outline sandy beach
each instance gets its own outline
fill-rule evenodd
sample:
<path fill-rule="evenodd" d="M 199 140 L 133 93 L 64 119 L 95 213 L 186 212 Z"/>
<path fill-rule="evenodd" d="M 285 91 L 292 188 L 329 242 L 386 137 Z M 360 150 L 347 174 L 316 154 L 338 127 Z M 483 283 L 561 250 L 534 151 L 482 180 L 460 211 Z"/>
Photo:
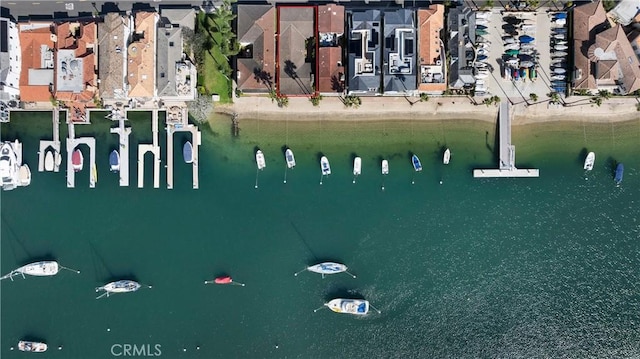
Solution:
<path fill-rule="evenodd" d="M 313 106 L 307 97 L 290 97 L 288 107 L 282 108 L 265 96 L 244 96 L 235 99 L 233 104 L 216 106 L 216 113 L 237 113 L 240 119 L 279 120 L 301 121 L 322 119 L 331 120 L 363 120 L 374 121 L 397 120 L 426 120 L 469 119 L 493 122 L 497 119 L 498 106 L 474 105 L 468 97 L 431 97 L 427 102 L 420 102 L 419 98 L 389 97 L 362 97 L 362 105 L 357 108 L 346 108 L 339 97 L 324 97 L 318 106 Z M 614 98 L 607 100 L 599 107 L 589 103 L 589 97 L 571 97 L 564 99 L 567 106 L 551 107 L 546 101 L 527 106 L 523 103 L 512 106 L 513 125 L 560 121 L 623 122 L 640 118 L 640 114 L 635 107 L 638 100 L 634 98 Z"/>

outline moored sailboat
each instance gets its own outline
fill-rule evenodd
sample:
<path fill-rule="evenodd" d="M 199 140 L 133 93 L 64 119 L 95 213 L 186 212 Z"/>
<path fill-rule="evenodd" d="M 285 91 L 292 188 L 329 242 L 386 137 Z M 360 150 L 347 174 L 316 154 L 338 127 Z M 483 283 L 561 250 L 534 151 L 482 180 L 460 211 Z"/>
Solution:
<path fill-rule="evenodd" d="M 101 298 L 104 296 L 109 297 L 111 294 L 122 293 L 136 292 L 142 286 L 138 282 L 131 280 L 120 280 L 108 283 L 103 286 L 95 288 L 96 292 L 104 291 L 105 292 L 96 298 L 97 299 Z"/>
<path fill-rule="evenodd" d="M 315 273 L 321 274 L 324 279 L 324 275 L 343 273 L 346 273 L 355 278 L 357 277 L 347 271 L 348 267 L 342 263 L 330 262 L 323 262 L 310 266 L 306 267 L 306 268 L 299 272 L 297 272 L 293 275 L 296 276 L 305 271 L 309 271 Z"/>
<path fill-rule="evenodd" d="M 13 270 L 8 274 L 4 276 L 0 277 L 0 279 L 4 279 L 8 278 L 12 280 L 15 275 L 20 275 L 24 278 L 25 275 L 38 276 L 51 276 L 56 275 L 59 271 L 59 264 L 55 261 L 40 261 L 25 265 L 14 270 Z"/>

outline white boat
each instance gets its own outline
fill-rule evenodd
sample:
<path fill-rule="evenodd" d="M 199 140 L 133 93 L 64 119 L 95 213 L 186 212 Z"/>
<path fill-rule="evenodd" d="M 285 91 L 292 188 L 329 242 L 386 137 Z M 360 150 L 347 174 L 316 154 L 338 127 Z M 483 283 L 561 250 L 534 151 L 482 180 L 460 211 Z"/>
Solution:
<path fill-rule="evenodd" d="M 483 11 L 481 12 L 476 12 L 475 15 L 476 19 L 489 19 L 491 12 L 489 11 Z"/>
<path fill-rule="evenodd" d="M 359 157 L 355 157 L 354 160 L 353 168 L 353 172 L 354 176 L 359 176 L 361 173 L 361 158 Z"/>
<path fill-rule="evenodd" d="M 558 74 L 562 74 L 566 73 L 566 69 L 559 67 L 557 67 L 553 69 L 553 73 Z"/>
<path fill-rule="evenodd" d="M 12 280 L 15 275 L 20 275 L 24 278 L 25 275 L 38 276 L 51 276 L 56 275 L 59 271 L 59 264 L 55 261 L 40 261 L 25 265 L 14 270 L 13 270 L 8 274 L 4 276 L 0 277 L 0 279 L 4 279 L 8 278 Z"/>
<path fill-rule="evenodd" d="M 25 341 L 19 341 L 18 346 L 18 350 L 25 352 L 45 352 L 48 348 L 47 344 L 41 342 Z"/>
<path fill-rule="evenodd" d="M 120 156 L 118 151 L 117 150 L 113 150 L 110 155 L 109 158 L 110 167 L 110 171 L 114 172 L 118 172 L 120 168 Z"/>
<path fill-rule="evenodd" d="M 24 164 L 20 167 L 19 172 L 19 185 L 22 186 L 27 186 L 30 184 L 31 180 L 31 172 L 28 166 L 29 165 Z"/>
<path fill-rule="evenodd" d="M 519 50 L 521 47 L 522 46 L 518 43 L 509 43 L 504 46 L 504 50 Z"/>
<path fill-rule="evenodd" d="M 296 165 L 295 159 L 293 151 L 289 148 L 287 148 L 287 150 L 285 152 L 285 158 L 287 163 L 287 167 L 290 168 L 290 169 L 295 167 Z"/>
<path fill-rule="evenodd" d="M 595 161 L 595 153 L 593 152 L 589 152 L 585 160 L 583 169 L 590 172 L 593 168 Z"/>
<path fill-rule="evenodd" d="M 54 170 L 54 156 L 52 151 L 47 151 L 45 155 L 44 162 L 44 167 L 45 171 L 49 171 L 49 172 Z"/>
<path fill-rule="evenodd" d="M 332 300 L 325 304 L 328 308 L 337 313 L 359 315 L 366 315 L 368 312 L 370 307 L 369 302 L 365 300 L 353 299 L 346 299 L 338 298 Z"/>
<path fill-rule="evenodd" d="M 262 151 L 261 150 L 257 150 L 255 157 L 258 170 L 262 170 L 266 167 L 266 163 L 264 155 Z"/>
<path fill-rule="evenodd" d="M 563 50 L 567 50 L 569 46 L 563 45 L 558 44 L 553 47 L 555 51 L 556 50 L 560 51 Z"/>
<path fill-rule="evenodd" d="M 315 273 L 321 274 L 324 279 L 324 275 L 336 274 L 341 273 L 346 273 L 355 278 L 357 277 L 347 271 L 347 266 L 343 264 L 334 262 L 324 262 L 307 267 L 301 271 L 294 274 L 296 276 L 301 273 L 305 271 L 309 271 Z"/>
<path fill-rule="evenodd" d="M 5 142 L 0 149 L 0 177 L 2 182 L 2 186 L 3 190 L 11 190 L 15 188 L 17 183 L 18 167 L 16 154 L 13 148 L 9 142 Z"/>
<path fill-rule="evenodd" d="M 566 76 L 565 75 L 557 74 L 558 75 L 553 75 L 549 78 L 552 80 L 565 80 Z"/>
<path fill-rule="evenodd" d="M 75 149 L 72 154 L 72 166 L 75 172 L 80 172 L 83 168 L 83 157 L 82 153 L 79 149 Z"/>
<path fill-rule="evenodd" d="M 184 144 L 183 149 L 183 156 L 184 162 L 188 164 L 193 163 L 193 147 L 190 141 L 188 141 Z"/>
<path fill-rule="evenodd" d="M 487 78 L 489 76 L 489 72 L 485 71 L 480 71 L 474 75 L 474 78 L 479 80 Z"/>
<path fill-rule="evenodd" d="M 138 282 L 130 280 L 120 280 L 118 281 L 108 283 L 103 286 L 96 288 L 96 292 L 102 291 L 106 292 L 95 298 L 98 299 L 104 296 L 109 297 L 111 294 L 122 293 L 136 292 L 142 286 Z"/>
<path fill-rule="evenodd" d="M 451 149 L 447 148 L 444 153 L 443 158 L 443 164 L 448 165 L 450 161 L 450 150 Z"/>
<path fill-rule="evenodd" d="M 381 169 L 382 167 L 382 174 L 384 175 L 388 175 L 389 171 L 389 165 L 387 160 L 382 160 Z"/>
<path fill-rule="evenodd" d="M 330 175 L 331 173 L 330 165 L 329 161 L 326 156 L 322 156 L 320 161 L 322 174 L 325 175 Z"/>

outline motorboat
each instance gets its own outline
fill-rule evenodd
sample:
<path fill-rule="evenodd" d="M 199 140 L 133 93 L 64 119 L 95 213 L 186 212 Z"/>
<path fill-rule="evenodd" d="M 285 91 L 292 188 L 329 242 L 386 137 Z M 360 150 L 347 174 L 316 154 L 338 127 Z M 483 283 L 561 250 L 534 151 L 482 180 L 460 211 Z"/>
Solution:
<path fill-rule="evenodd" d="M 488 26 L 486 25 L 488 25 L 488 21 L 485 19 L 476 19 L 475 21 L 476 25 Z"/>
<path fill-rule="evenodd" d="M 415 171 L 417 172 L 422 171 L 422 166 L 420 161 L 417 155 L 413 154 L 411 160 L 412 158 L 412 163 Z"/>
<path fill-rule="evenodd" d="M 478 57 L 477 55 L 477 60 L 480 61 L 486 60 L 489 57 L 485 55 L 479 55 Z"/>
<path fill-rule="evenodd" d="M 549 78 L 552 80 L 565 80 L 566 78 L 566 76 L 565 75 L 557 74 L 555 75 L 553 75 Z"/>
<path fill-rule="evenodd" d="M 559 33 L 552 35 L 552 38 L 557 39 L 564 40 L 566 39 L 566 35 L 564 34 Z"/>
<path fill-rule="evenodd" d="M 485 71 L 480 71 L 474 75 L 474 78 L 479 79 L 484 79 L 488 77 L 489 76 L 489 72 Z"/>
<path fill-rule="evenodd" d="M 330 164 L 328 159 L 326 156 L 322 156 L 320 162 L 322 175 L 327 175 L 327 176 L 331 174 Z"/>
<path fill-rule="evenodd" d="M 476 19 L 487 19 L 490 17 L 491 13 L 490 11 L 479 11 L 481 12 L 476 12 L 475 15 Z"/>
<path fill-rule="evenodd" d="M 513 44 L 518 43 L 520 42 L 515 39 L 516 38 L 511 37 L 507 37 L 503 39 L 504 43 L 507 44 Z"/>
<path fill-rule="evenodd" d="M 443 160 L 443 164 L 448 165 L 450 161 L 450 149 L 448 148 L 444 151 Z"/>
<path fill-rule="evenodd" d="M 615 178 L 614 179 L 617 185 L 620 185 L 623 179 L 624 170 L 624 166 L 622 163 L 618 163 L 616 167 L 615 176 Z"/>
<path fill-rule="evenodd" d="M 558 74 L 562 74 L 566 73 L 566 69 L 559 67 L 557 67 L 553 69 L 553 73 Z"/>
<path fill-rule="evenodd" d="M 535 49 L 524 49 L 520 51 L 520 54 L 527 55 L 533 55 L 537 52 L 536 51 Z"/>
<path fill-rule="evenodd" d="M 552 57 L 562 57 L 567 56 L 567 52 L 561 51 L 556 51 L 551 54 Z"/>
<path fill-rule="evenodd" d="M 95 299 L 98 299 L 104 296 L 108 297 L 112 294 L 134 292 L 138 290 L 141 286 L 138 282 L 131 280 L 121 280 L 108 283 L 103 286 L 96 288 L 96 292 L 104 291 L 105 292 Z"/>
<path fill-rule="evenodd" d="M 381 166 L 382 174 L 384 175 L 388 175 L 389 171 L 389 167 L 388 160 L 382 160 Z"/>
<path fill-rule="evenodd" d="M 229 285 L 234 285 L 245 286 L 245 284 L 234 281 L 232 277 L 227 275 L 222 276 L 217 277 L 213 280 L 207 280 L 206 279 L 205 284 L 210 284 Z"/>
<path fill-rule="evenodd" d="M 18 171 L 17 157 L 15 152 L 13 148 L 9 142 L 5 142 L 0 149 L 0 175 L 2 182 L 2 188 L 5 190 L 11 190 L 16 187 Z"/>
<path fill-rule="evenodd" d="M 83 157 L 82 153 L 79 149 L 75 149 L 72 154 L 72 165 L 75 172 L 80 172 L 83 168 Z"/>
<path fill-rule="evenodd" d="M 4 279 L 8 278 L 12 280 L 14 276 L 20 275 L 25 279 L 25 275 L 36 276 L 51 276 L 56 275 L 59 271 L 59 264 L 55 261 L 40 261 L 25 265 L 14 270 L 13 270 L 8 274 L 0 277 L 0 279 Z"/>
<path fill-rule="evenodd" d="M 368 301 L 364 300 L 356 299 L 346 299 L 338 298 L 332 300 L 325 304 L 328 308 L 337 313 L 357 315 L 365 315 L 368 313 L 370 305 Z"/>
<path fill-rule="evenodd" d="M 583 168 L 587 171 L 591 171 L 593 168 L 595 161 L 595 153 L 593 152 L 589 152 L 585 160 Z"/>
<path fill-rule="evenodd" d="M 360 157 L 356 157 L 354 158 L 353 169 L 353 175 L 355 176 L 359 176 L 361 173 L 361 159 Z"/>
<path fill-rule="evenodd" d="M 189 141 L 188 141 L 184 144 L 183 149 L 183 156 L 184 162 L 188 164 L 193 163 L 193 147 L 191 142 Z"/>
<path fill-rule="evenodd" d="M 475 32 L 475 34 L 480 36 L 482 35 L 486 35 L 489 33 L 485 30 L 481 29 L 476 29 Z"/>
<path fill-rule="evenodd" d="M 262 170 L 266 167 L 266 163 L 264 155 L 262 151 L 261 150 L 257 150 L 255 156 L 257 166 L 258 170 Z"/>
<path fill-rule="evenodd" d="M 288 169 L 289 168 L 294 168 L 296 165 L 295 159 L 293 151 L 289 148 L 287 148 L 287 150 L 285 152 L 285 157 Z"/>
<path fill-rule="evenodd" d="M 560 12 L 553 14 L 554 15 L 556 19 L 566 19 L 567 17 L 567 13 L 565 12 Z"/>
<path fill-rule="evenodd" d="M 530 61 L 524 61 L 520 63 L 520 66 L 526 68 L 530 68 L 534 66 L 535 64 L 534 62 Z"/>
<path fill-rule="evenodd" d="M 508 56 L 515 56 L 519 54 L 520 52 L 520 50 L 515 49 L 511 49 L 506 51 L 505 50 L 505 54 Z"/>
<path fill-rule="evenodd" d="M 22 186 L 27 186 L 30 184 L 31 180 L 31 172 L 29 167 L 27 164 L 23 164 L 19 169 L 18 173 L 19 185 Z"/>
<path fill-rule="evenodd" d="M 25 352 L 45 352 L 48 348 L 47 344 L 40 342 L 26 341 L 22 341 L 22 340 L 18 342 L 18 350 Z"/>
<path fill-rule="evenodd" d="M 563 40 L 555 40 L 554 43 L 554 45 L 567 45 L 568 43 L 567 41 Z"/>
<path fill-rule="evenodd" d="M 519 37 L 520 42 L 523 43 L 530 43 L 534 41 L 536 39 L 528 35 L 523 35 Z"/>
<path fill-rule="evenodd" d="M 52 151 L 46 151 L 44 161 L 44 169 L 49 172 L 54 170 L 54 156 Z"/>
<path fill-rule="evenodd" d="M 569 46 L 563 45 L 558 44 L 553 47 L 554 50 L 559 50 L 559 51 L 563 50 L 567 50 Z"/>
<path fill-rule="evenodd" d="M 489 50 L 487 49 L 479 49 L 478 51 L 477 49 L 477 54 L 480 55 L 487 55 L 489 54 Z"/>
<path fill-rule="evenodd" d="M 118 151 L 117 150 L 113 150 L 110 154 L 109 158 L 110 170 L 114 172 L 118 172 L 120 168 L 120 156 Z"/>
<path fill-rule="evenodd" d="M 521 46 L 519 43 L 509 43 L 505 45 L 504 48 L 506 51 L 511 50 L 519 50 Z"/>
<path fill-rule="evenodd" d="M 520 62 L 519 59 L 515 58 L 511 58 L 506 61 L 506 64 L 514 66 L 518 66 L 519 62 Z"/>

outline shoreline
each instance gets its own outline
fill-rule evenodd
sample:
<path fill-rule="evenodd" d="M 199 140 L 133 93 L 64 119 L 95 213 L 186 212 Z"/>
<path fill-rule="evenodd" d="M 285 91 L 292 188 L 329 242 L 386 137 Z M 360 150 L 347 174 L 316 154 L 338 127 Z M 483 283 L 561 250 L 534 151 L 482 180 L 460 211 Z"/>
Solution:
<path fill-rule="evenodd" d="M 280 108 L 266 96 L 245 96 L 236 99 L 233 104 L 218 105 L 214 109 L 214 113 L 231 114 L 236 113 L 242 119 L 264 120 L 268 121 L 287 120 L 304 122 L 321 120 L 342 121 L 356 120 L 361 121 L 384 121 L 407 120 L 432 121 L 451 120 L 479 120 L 493 123 L 497 120 L 498 106 L 494 105 L 487 106 L 483 104 L 474 105 L 468 97 L 431 97 L 427 102 L 420 102 L 419 98 L 389 97 L 362 97 L 362 105 L 357 108 L 346 108 L 339 97 L 324 97 L 318 106 L 313 106 L 307 97 L 291 97 L 287 107 Z M 640 114 L 635 107 L 639 100 L 635 98 L 614 98 L 607 100 L 599 107 L 589 103 L 590 97 L 569 97 L 565 99 L 566 107 L 550 108 L 545 100 L 528 106 L 523 102 L 511 106 L 514 126 L 534 123 L 555 122 L 584 122 L 603 123 L 632 121 L 640 118 Z"/>

